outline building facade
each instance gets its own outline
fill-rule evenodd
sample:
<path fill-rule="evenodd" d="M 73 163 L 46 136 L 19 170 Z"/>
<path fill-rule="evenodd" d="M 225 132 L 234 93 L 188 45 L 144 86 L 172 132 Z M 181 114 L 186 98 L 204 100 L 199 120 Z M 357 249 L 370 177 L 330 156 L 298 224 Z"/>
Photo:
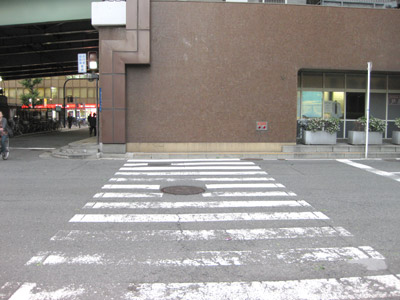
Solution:
<path fill-rule="evenodd" d="M 298 118 L 329 115 L 332 104 L 341 111 L 342 131 L 340 136 L 345 137 L 354 120 L 364 109 L 359 98 L 365 99 L 366 87 L 367 62 L 373 62 L 372 113 L 390 122 L 396 117 L 400 117 L 396 98 L 399 93 L 400 55 L 400 10 L 313 6 L 309 5 L 273 5 L 249 3 L 168 2 L 128 0 L 126 4 L 126 24 L 98 24 L 100 43 L 100 82 L 103 92 L 103 105 L 101 124 L 103 151 L 119 152 L 240 151 L 279 151 L 283 145 L 296 143 Z M 257 130 L 258 121 L 267 124 L 267 130 Z"/>

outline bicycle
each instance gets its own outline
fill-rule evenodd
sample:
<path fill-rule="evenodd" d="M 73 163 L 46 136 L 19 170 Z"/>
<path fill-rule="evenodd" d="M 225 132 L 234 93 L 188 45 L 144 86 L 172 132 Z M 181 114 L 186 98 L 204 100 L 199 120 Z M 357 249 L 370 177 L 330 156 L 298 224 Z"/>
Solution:
<path fill-rule="evenodd" d="M 5 152 L 4 150 L 1 154 L 3 160 L 7 160 L 9 156 L 9 137 L 7 137 L 5 141 Z"/>

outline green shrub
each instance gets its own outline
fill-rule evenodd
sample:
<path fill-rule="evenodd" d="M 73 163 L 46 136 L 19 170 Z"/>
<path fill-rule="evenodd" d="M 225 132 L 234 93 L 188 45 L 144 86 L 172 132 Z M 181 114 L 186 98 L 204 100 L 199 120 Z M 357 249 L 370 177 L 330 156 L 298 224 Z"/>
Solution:
<path fill-rule="evenodd" d="M 369 131 L 374 132 L 384 132 L 386 128 L 386 122 L 380 119 L 371 116 L 369 122 Z M 357 130 L 362 129 L 360 130 L 365 130 L 366 122 L 366 117 L 364 116 L 359 118 L 358 118 L 356 122 L 356 126 Z"/>
<path fill-rule="evenodd" d="M 396 127 L 400 129 L 400 118 L 396 118 L 398 119 L 395 119 L 395 123 Z"/>
<path fill-rule="evenodd" d="M 316 132 L 317 131 L 325 131 L 331 134 L 333 134 L 339 131 L 340 129 L 339 123 L 339 119 L 335 118 L 326 119 L 320 118 L 309 118 L 304 125 L 304 129 L 308 131 Z"/>

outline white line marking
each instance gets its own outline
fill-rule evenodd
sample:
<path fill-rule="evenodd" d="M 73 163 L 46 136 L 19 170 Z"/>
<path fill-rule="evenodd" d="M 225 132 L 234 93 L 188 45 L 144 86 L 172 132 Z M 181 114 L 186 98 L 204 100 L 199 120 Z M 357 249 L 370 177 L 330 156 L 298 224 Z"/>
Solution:
<path fill-rule="evenodd" d="M 145 198 L 162 197 L 163 195 L 163 193 L 98 193 L 94 195 L 93 198 Z"/>
<path fill-rule="evenodd" d="M 263 183 L 259 184 L 254 183 L 250 184 L 206 184 L 206 188 L 209 189 L 220 189 L 239 188 L 284 188 L 285 186 L 281 184 L 269 183 Z"/>
<path fill-rule="evenodd" d="M 82 208 L 87 209 L 164 209 L 187 208 L 236 208 L 247 207 L 245 208 L 254 207 L 308 207 L 312 206 L 305 201 L 214 201 L 210 202 L 89 202 Z"/>
<path fill-rule="evenodd" d="M 204 162 L 202 161 L 207 162 L 213 161 L 217 162 L 228 161 L 240 161 L 240 159 L 238 158 L 234 158 L 230 159 L 129 159 L 128 162 L 146 162 L 150 163 L 155 162 Z"/>
<path fill-rule="evenodd" d="M 236 177 L 238 178 L 230 177 L 221 177 L 217 178 L 215 177 L 212 177 L 208 178 L 185 178 L 184 180 L 190 181 L 217 182 L 236 182 L 259 181 L 275 181 L 275 179 L 268 177 Z M 127 177 L 129 178 L 112 178 L 108 181 L 115 182 L 127 182 L 131 181 L 134 182 L 138 182 L 145 181 L 143 182 L 162 181 L 171 182 L 182 181 L 182 179 L 180 178 L 160 177 L 162 178 L 131 178 Z"/>
<path fill-rule="evenodd" d="M 209 162 L 191 163 L 171 163 L 172 166 L 198 166 L 205 165 L 203 166 L 210 165 L 256 165 L 252 162 L 246 162 L 242 161 L 244 162 Z"/>
<path fill-rule="evenodd" d="M 57 148 L 48 148 L 32 147 L 10 147 L 11 150 L 54 150 Z"/>
<path fill-rule="evenodd" d="M 37 300 L 50 299 L 55 300 L 70 299 L 74 299 L 84 293 L 84 288 L 71 288 L 70 286 L 64 287 L 54 291 L 48 291 L 36 290 L 37 284 L 35 283 L 24 283 L 8 300 L 22 300 L 20 299 L 29 300 Z"/>
<path fill-rule="evenodd" d="M 322 238 L 345 237 L 352 237 L 351 233 L 341 227 L 291 227 L 287 228 L 278 228 L 238 229 L 216 230 L 159 230 L 137 231 L 100 231 L 62 230 L 50 239 L 53 241 L 127 241 L 133 242 L 144 241 L 192 241 L 215 240 L 239 240 L 243 241 L 248 240 L 290 239 L 305 238 Z"/>
<path fill-rule="evenodd" d="M 217 172 L 196 172 L 192 171 L 194 172 L 116 172 L 115 175 L 139 176 L 144 176 L 142 175 L 151 176 L 195 176 L 216 175 L 249 175 L 266 175 L 268 174 L 264 171 L 247 171 L 237 172 L 233 171 Z"/>
<path fill-rule="evenodd" d="M 132 166 L 130 167 L 137 166 L 148 166 L 148 163 L 132 163 L 128 164 L 124 164 L 124 166 Z"/>
<path fill-rule="evenodd" d="M 277 260 L 287 264 L 313 262 L 320 262 L 325 261 L 332 262 L 367 259 L 369 258 L 363 251 L 358 248 L 352 247 L 334 247 L 330 248 L 304 248 L 277 250 L 264 250 L 255 252 L 251 251 L 199 251 L 186 253 L 185 257 L 173 258 L 166 258 L 148 259 L 143 263 L 154 266 L 196 267 L 205 266 L 220 266 L 270 264 L 272 260 Z"/>
<path fill-rule="evenodd" d="M 106 291 L 116 299 L 135 300 L 175 300 L 179 299 L 202 300 L 287 300 L 319 300 L 380 299 L 396 299 L 400 297 L 400 280 L 394 275 L 380 275 L 376 276 L 336 278 L 312 279 L 281 281 L 227 282 L 199 282 L 177 283 L 120 283 L 106 284 L 102 283 L 88 284 L 71 284 L 66 286 L 52 287 L 35 283 L 23 283 L 9 300 L 43 300 L 47 299 L 56 300 L 93 299 L 93 295 L 99 295 Z"/>
<path fill-rule="evenodd" d="M 350 160 L 344 159 L 337 159 L 337 161 L 357 168 L 362 169 L 371 173 L 381 176 L 389 178 L 393 180 L 398 181 L 400 182 L 400 176 L 399 176 L 392 172 L 388 172 L 379 170 L 366 165 L 354 162 Z"/>
<path fill-rule="evenodd" d="M 104 253 L 69 255 L 67 253 L 59 252 L 40 252 L 38 256 L 31 258 L 38 262 L 41 257 L 40 265 L 142 265 L 146 265 L 158 267 L 201 267 L 253 265 L 261 265 L 270 264 L 275 261 L 281 262 L 287 264 L 313 262 L 335 262 L 346 261 L 344 262 L 369 259 L 369 257 L 362 249 L 354 247 L 332 247 L 330 248 L 302 248 L 250 251 L 246 250 L 238 251 L 193 251 L 181 253 L 173 252 L 165 252 L 155 258 L 148 258 L 148 255 L 134 254 L 130 257 L 116 258 L 115 255 L 108 255 Z M 31 265 L 29 260 L 26 265 Z"/>
<path fill-rule="evenodd" d="M 123 171 L 169 171 L 190 170 L 260 170 L 260 167 L 256 166 L 208 166 L 204 167 L 200 166 L 182 166 L 170 167 L 166 166 L 166 167 L 162 166 L 158 167 L 157 166 L 153 167 L 149 166 L 150 167 L 121 167 L 120 170 Z"/>
<path fill-rule="evenodd" d="M 214 299 L 225 300 L 271 300 L 328 300 L 371 299 L 400 297 L 400 280 L 393 275 L 380 275 L 378 276 L 354 277 L 343 278 L 315 279 L 281 281 L 228 282 L 177 283 L 146 283 L 134 285 L 134 291 L 128 292 L 125 299 L 134 300 L 142 299 L 163 300 L 187 299 L 194 300 Z"/>
<path fill-rule="evenodd" d="M 202 193 L 203 197 L 271 197 L 275 196 L 279 197 L 284 196 L 296 196 L 296 194 L 292 192 L 276 191 L 273 191 L 269 192 L 220 192 Z"/>
<path fill-rule="evenodd" d="M 105 185 L 101 188 L 104 189 L 143 189 L 154 190 L 158 190 L 160 189 L 160 185 L 134 185 L 132 184 L 128 185 L 120 184 L 116 185 L 110 184 L 112 185 Z"/>
<path fill-rule="evenodd" d="M 320 220 L 329 219 L 327 216 L 319 212 L 276 212 L 274 213 L 224 213 L 202 214 L 77 214 L 68 222 L 107 223 L 131 223 L 154 222 L 172 222 L 176 223 L 197 222 L 216 222 L 239 221 L 267 221 L 290 220 Z"/>

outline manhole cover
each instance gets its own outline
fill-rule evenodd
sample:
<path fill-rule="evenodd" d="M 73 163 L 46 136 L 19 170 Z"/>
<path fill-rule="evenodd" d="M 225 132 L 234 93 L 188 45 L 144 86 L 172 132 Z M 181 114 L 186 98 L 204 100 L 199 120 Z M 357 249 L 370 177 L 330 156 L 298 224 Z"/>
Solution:
<path fill-rule="evenodd" d="M 167 194 L 180 195 L 189 195 L 200 194 L 206 191 L 202 188 L 201 187 L 189 186 L 169 186 L 171 187 L 166 187 L 161 189 L 162 192 Z"/>

